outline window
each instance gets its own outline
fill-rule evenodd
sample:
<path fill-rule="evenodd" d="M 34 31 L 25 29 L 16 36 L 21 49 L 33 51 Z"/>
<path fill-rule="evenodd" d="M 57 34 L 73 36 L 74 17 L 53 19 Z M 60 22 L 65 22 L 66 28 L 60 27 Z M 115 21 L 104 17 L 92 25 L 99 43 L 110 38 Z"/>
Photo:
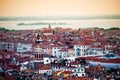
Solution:
<path fill-rule="evenodd" d="M 54 51 L 54 54 L 56 54 L 56 51 Z"/>
<path fill-rule="evenodd" d="M 77 77 L 78 75 L 79 74 L 74 75 Z"/>
<path fill-rule="evenodd" d="M 55 57 L 57 56 L 55 55 L 54 55 Z"/>
<path fill-rule="evenodd" d="M 49 62 L 49 60 L 46 60 L 46 62 Z"/>
<path fill-rule="evenodd" d="M 76 70 L 73 71 L 76 72 Z"/>
<path fill-rule="evenodd" d="M 83 71 L 83 69 L 80 70 Z"/>
<path fill-rule="evenodd" d="M 10 46 L 10 44 L 7 45 Z"/>
<path fill-rule="evenodd" d="M 85 76 L 83 73 L 82 76 Z"/>
<path fill-rule="evenodd" d="M 61 54 L 59 57 L 60 58 L 62 58 Z"/>
<path fill-rule="evenodd" d="M 8 45 L 8 50 L 10 48 Z"/>
<path fill-rule="evenodd" d="M 77 56 L 80 56 L 80 49 L 78 47 L 76 50 L 77 52 Z"/>
<path fill-rule="evenodd" d="M 75 50 L 80 51 L 80 49 L 78 48 Z"/>
<path fill-rule="evenodd" d="M 25 50 L 28 48 L 24 47 L 22 48 Z"/>

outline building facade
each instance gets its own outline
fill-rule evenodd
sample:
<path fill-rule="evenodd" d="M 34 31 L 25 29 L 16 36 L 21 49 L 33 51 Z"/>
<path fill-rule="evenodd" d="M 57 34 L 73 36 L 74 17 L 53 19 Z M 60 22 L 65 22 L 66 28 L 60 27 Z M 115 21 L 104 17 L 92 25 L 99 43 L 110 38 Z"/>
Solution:
<path fill-rule="evenodd" d="M 32 44 L 24 44 L 18 43 L 17 46 L 17 52 L 21 53 L 28 52 L 32 52 Z"/>
<path fill-rule="evenodd" d="M 89 47 L 88 45 L 74 45 L 75 54 L 76 58 L 78 56 L 85 56 L 86 52 Z"/>

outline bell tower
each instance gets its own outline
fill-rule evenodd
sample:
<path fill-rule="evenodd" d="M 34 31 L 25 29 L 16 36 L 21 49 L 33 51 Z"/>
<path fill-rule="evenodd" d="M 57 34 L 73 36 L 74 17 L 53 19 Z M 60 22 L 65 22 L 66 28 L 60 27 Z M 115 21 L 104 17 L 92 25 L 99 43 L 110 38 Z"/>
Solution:
<path fill-rule="evenodd" d="M 36 44 L 42 44 L 42 42 L 40 34 L 38 33 L 36 37 L 37 37 L 36 42 Z"/>
<path fill-rule="evenodd" d="M 34 54 L 35 60 L 41 60 L 43 57 L 43 53 L 42 44 L 42 40 L 40 34 L 37 34 L 36 37 L 37 38 L 36 41 L 36 45 L 34 49 Z"/>

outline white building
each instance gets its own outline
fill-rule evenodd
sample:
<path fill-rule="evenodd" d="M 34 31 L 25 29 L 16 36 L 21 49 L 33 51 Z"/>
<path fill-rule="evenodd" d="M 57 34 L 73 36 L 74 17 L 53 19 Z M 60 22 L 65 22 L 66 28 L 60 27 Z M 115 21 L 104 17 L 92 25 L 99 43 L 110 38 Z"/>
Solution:
<path fill-rule="evenodd" d="M 87 56 L 100 56 L 105 55 L 104 52 L 104 50 L 102 48 L 98 47 L 90 47 L 87 51 L 86 57 Z"/>
<path fill-rule="evenodd" d="M 24 44 L 18 43 L 17 46 L 17 52 L 23 53 L 24 52 L 32 52 L 32 44 Z"/>
<path fill-rule="evenodd" d="M 66 59 L 70 62 L 75 61 L 76 57 L 72 56 L 73 57 L 68 57 L 64 58 Z"/>
<path fill-rule="evenodd" d="M 52 75 L 52 68 L 48 66 L 44 66 L 39 69 L 39 74 L 45 74 L 46 73 L 48 75 Z"/>
<path fill-rule="evenodd" d="M 44 58 L 43 57 L 44 64 L 49 64 L 53 61 L 48 57 Z"/>
<path fill-rule="evenodd" d="M 61 65 L 57 66 L 59 65 L 55 66 L 52 66 L 52 70 L 56 72 L 57 71 L 64 71 L 66 68 L 63 66 L 59 66 Z"/>
<path fill-rule="evenodd" d="M 53 47 L 52 50 L 52 55 L 56 57 L 59 56 L 59 49 L 60 51 L 62 47 Z"/>
<path fill-rule="evenodd" d="M 68 54 L 67 50 L 61 49 L 63 50 L 59 50 L 58 52 L 58 56 L 59 54 L 58 58 L 64 58 L 68 56 Z"/>
<path fill-rule="evenodd" d="M 73 75 L 75 75 L 75 76 L 79 76 L 79 77 L 85 76 L 85 67 L 81 65 L 81 63 L 79 61 L 73 61 L 73 62 L 67 64 L 68 67 L 69 67 L 68 70 L 71 70 L 73 72 Z M 69 69 L 70 67 L 71 69 Z M 72 70 L 71 70 L 72 69 Z"/>
<path fill-rule="evenodd" d="M 75 54 L 76 58 L 78 56 L 85 56 L 85 54 L 87 50 L 89 47 L 88 45 L 81 44 L 79 45 L 74 45 Z"/>
<path fill-rule="evenodd" d="M 73 71 L 73 75 L 81 77 L 85 76 L 85 68 L 83 67 L 78 67 L 72 70 Z"/>
<path fill-rule="evenodd" d="M 53 47 L 52 52 L 53 52 L 53 56 L 54 56 L 58 58 L 64 58 L 68 56 L 68 52 L 67 48 L 59 47 Z"/>

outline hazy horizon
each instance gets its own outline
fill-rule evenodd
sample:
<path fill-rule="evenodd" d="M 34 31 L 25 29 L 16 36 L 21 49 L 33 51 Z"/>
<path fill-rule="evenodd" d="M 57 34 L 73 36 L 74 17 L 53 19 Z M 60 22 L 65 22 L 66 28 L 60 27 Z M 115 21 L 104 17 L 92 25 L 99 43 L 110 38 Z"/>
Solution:
<path fill-rule="evenodd" d="M 120 19 L 120 15 L 103 15 L 99 16 L 18 16 L 14 17 L 16 16 L 11 17 L 13 16 L 7 17 L 1 17 L 0 15 L 0 21 L 17 21 L 21 20 L 19 21 L 30 20 L 82 20 L 95 19 Z"/>
<path fill-rule="evenodd" d="M 9 16 L 8 17 L 12 16 L 16 17 L 17 16 L 89 16 L 106 15 L 120 15 L 120 0 L 0 0 L 0 16 L 5 17 Z"/>
<path fill-rule="evenodd" d="M 100 27 L 104 28 L 115 27 L 120 27 L 120 0 L 0 0 L 0 27 L 3 27 L 11 29 L 31 29 L 43 27 L 47 26 L 49 25 L 42 25 L 47 23 L 47 24 L 51 23 L 54 24 L 53 27 L 61 27 L 79 28 L 84 27 L 82 28 L 93 27 Z M 24 24 L 24 26 L 19 25 L 17 24 Z M 35 20 L 37 21 L 34 21 Z M 32 25 L 29 25 L 30 24 Z M 36 25 L 33 25 L 34 24 Z"/>

